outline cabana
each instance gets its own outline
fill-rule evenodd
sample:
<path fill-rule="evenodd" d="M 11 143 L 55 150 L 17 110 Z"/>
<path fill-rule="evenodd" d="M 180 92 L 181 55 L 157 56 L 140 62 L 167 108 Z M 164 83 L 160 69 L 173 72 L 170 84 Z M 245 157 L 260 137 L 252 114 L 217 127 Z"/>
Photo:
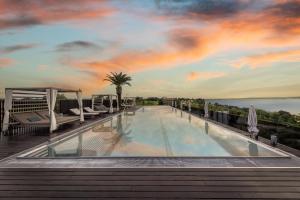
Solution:
<path fill-rule="evenodd" d="M 59 125 L 69 123 L 80 120 L 80 122 L 84 122 L 82 95 L 80 90 L 74 90 L 57 88 L 49 87 L 44 88 L 5 88 L 5 98 L 4 112 L 3 126 L 2 131 L 7 131 L 10 124 L 10 117 L 14 119 L 18 123 L 25 126 L 42 127 L 50 127 L 50 133 L 57 129 Z M 80 116 L 65 116 L 59 115 L 54 112 L 55 108 L 57 93 L 75 93 L 77 97 L 80 112 Z M 26 107 L 21 111 L 16 112 L 13 110 L 13 104 L 14 100 L 27 100 L 29 99 L 46 99 L 47 105 L 46 107 L 38 107 L 38 105 L 31 105 Z"/>
<path fill-rule="evenodd" d="M 109 101 L 109 107 L 107 108 L 109 113 L 112 113 L 116 111 L 120 111 L 119 110 L 118 98 L 117 95 L 111 94 L 95 94 L 93 95 L 92 96 L 92 110 L 97 110 L 97 106 L 98 108 L 105 107 L 103 108 L 107 107 L 104 105 L 104 100 L 106 97 Z M 113 100 L 115 99 L 116 101 L 116 106 L 117 106 L 114 110 L 113 104 Z"/>
<path fill-rule="evenodd" d="M 127 108 L 131 107 L 135 107 L 136 105 L 136 98 L 134 97 L 124 97 L 123 102 L 121 105 L 126 109 Z"/>

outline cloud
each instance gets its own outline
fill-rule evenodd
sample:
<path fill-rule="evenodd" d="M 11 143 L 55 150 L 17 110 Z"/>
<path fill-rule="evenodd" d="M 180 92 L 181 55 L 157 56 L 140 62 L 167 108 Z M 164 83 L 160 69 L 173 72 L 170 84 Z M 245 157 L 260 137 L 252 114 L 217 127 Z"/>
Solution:
<path fill-rule="evenodd" d="M 293 0 L 289 1 L 279 1 L 279 3 L 268 7 L 267 9 L 268 9 L 275 15 L 277 15 L 290 18 L 291 17 L 296 18 L 300 17 L 300 1 L 298 0 Z"/>
<path fill-rule="evenodd" d="M 91 50 L 101 49 L 101 47 L 96 44 L 91 42 L 78 40 L 78 41 L 67 42 L 59 45 L 57 47 L 57 51 L 68 51 L 84 49 L 93 49 Z"/>
<path fill-rule="evenodd" d="M 93 88 L 86 88 L 89 90 L 98 89 L 107 86 L 108 82 L 102 82 L 106 74 L 112 72 L 117 72 L 121 71 L 127 73 L 134 73 L 146 70 L 155 69 L 165 69 L 177 66 L 181 64 L 188 64 L 202 59 L 210 53 L 212 49 L 208 48 L 208 44 L 211 44 L 210 39 L 212 37 L 202 31 L 190 29 L 188 30 L 175 29 L 167 33 L 169 38 L 168 43 L 162 46 L 161 48 L 137 51 L 138 50 L 128 50 L 108 59 L 80 59 L 64 57 L 60 60 L 63 65 L 70 66 L 81 71 L 85 71 L 85 74 L 90 74 L 90 78 L 85 85 Z"/>
<path fill-rule="evenodd" d="M 234 61 L 231 65 L 235 68 L 241 68 L 247 66 L 253 69 L 264 67 L 268 67 L 272 65 L 273 63 L 284 62 L 300 62 L 300 50 L 289 50 L 287 51 L 275 52 L 271 52 L 263 54 L 248 56 L 249 57 L 244 57 L 236 61 Z"/>
<path fill-rule="evenodd" d="M 102 18 L 102 17 L 110 15 L 114 12 L 114 9 L 106 7 L 105 1 L 87 0 L 88 1 L 73 0 L 61 1 L 43 0 L 1 0 L 0 5 L 0 30 L 5 29 L 31 26 L 52 23 L 59 23 L 68 20 L 96 19 Z"/>
<path fill-rule="evenodd" d="M 43 22 L 38 19 L 33 17 L 23 16 L 13 16 L 15 17 L 8 18 L 0 18 L 0 30 L 2 29 L 6 29 L 18 27 L 27 27 L 37 25 L 43 24 L 41 23 Z M 1 17 L 1 13 L 0 16 Z"/>
<path fill-rule="evenodd" d="M 295 14 L 278 14 L 280 8 L 284 12 L 288 12 L 287 5 L 290 1 L 278 2 L 273 1 L 261 3 L 258 1 L 170 1 L 175 5 L 162 5 L 165 1 L 162 1 L 161 8 L 171 12 L 163 13 L 162 18 L 154 18 L 166 22 L 172 22 L 174 26 L 170 26 L 161 36 L 166 39 L 164 43 L 154 49 L 134 49 L 126 48 L 126 51 L 120 51 L 108 58 L 103 59 L 95 58 L 72 59 L 67 65 L 80 70 L 86 71 L 91 74 L 91 83 L 96 79 L 92 77 L 97 77 L 96 84 L 104 87 L 107 84 L 100 81 L 105 74 L 114 71 L 122 71 L 128 73 L 133 73 L 153 69 L 166 69 L 194 63 L 198 62 L 207 57 L 222 52 L 230 52 L 234 50 L 254 50 L 260 48 L 266 48 L 287 47 L 292 45 L 299 44 L 300 37 L 298 33 L 299 27 L 299 16 L 292 11 Z M 187 80 L 205 79 L 214 78 L 225 76 L 223 72 L 205 72 L 199 73 L 195 72 L 187 75 Z M 251 59 L 242 59 L 232 64 L 238 67 L 251 62 L 252 68 L 261 66 L 268 62 L 267 55 L 263 58 L 258 57 Z M 183 20 L 190 20 L 191 23 L 183 24 Z M 279 59 L 277 55 L 270 55 L 275 60 Z M 290 57 L 285 57 L 281 55 L 281 59 L 293 59 Z M 172 16 L 181 16 L 178 18 L 172 18 Z M 284 31 L 279 27 L 285 27 Z"/>
<path fill-rule="evenodd" d="M 37 46 L 36 44 L 18 44 L 20 45 L 5 46 L 7 47 L 0 48 L 0 53 L 7 54 L 7 53 L 11 53 L 22 50 L 33 48 Z"/>
<path fill-rule="evenodd" d="M 13 60 L 9 58 L 0 58 L 0 68 L 3 68 L 8 66 L 12 64 L 13 62 Z"/>
<path fill-rule="evenodd" d="M 163 10 L 168 15 L 174 15 L 179 16 L 196 19 L 201 19 L 205 20 L 216 19 L 227 17 L 230 17 L 250 7 L 255 2 L 253 1 L 227 0 L 189 0 L 185 1 L 167 0 L 159 0 L 157 4 L 159 9 Z"/>
<path fill-rule="evenodd" d="M 186 77 L 186 78 L 188 81 L 192 81 L 200 79 L 204 79 L 205 80 L 209 79 L 222 77 L 226 75 L 224 72 L 190 72 Z"/>
<path fill-rule="evenodd" d="M 198 30 L 188 29 L 180 30 L 182 29 L 177 29 L 169 32 L 168 33 L 169 40 L 167 44 L 163 45 L 161 48 L 137 51 L 138 50 L 128 50 L 106 60 L 98 60 L 85 62 L 77 65 L 83 68 L 88 68 L 92 70 L 102 70 L 106 68 L 113 71 L 117 70 L 121 70 L 129 72 L 135 72 L 143 70 L 152 69 L 156 68 L 157 69 L 173 67 L 182 64 L 191 63 L 202 59 L 210 53 L 212 49 L 208 48 L 208 44 L 212 43 L 210 40 L 212 37 Z"/>

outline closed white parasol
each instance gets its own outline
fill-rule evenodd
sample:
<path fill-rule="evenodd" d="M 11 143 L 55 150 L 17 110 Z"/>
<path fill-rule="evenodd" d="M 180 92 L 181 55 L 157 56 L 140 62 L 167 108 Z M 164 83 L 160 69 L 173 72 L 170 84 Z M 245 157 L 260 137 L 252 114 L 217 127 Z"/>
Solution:
<path fill-rule="evenodd" d="M 248 127 L 248 131 L 251 133 L 257 134 L 259 131 L 257 127 L 257 118 L 256 111 L 253 105 L 251 105 L 249 109 L 248 118 L 248 123 L 247 121 Z"/>

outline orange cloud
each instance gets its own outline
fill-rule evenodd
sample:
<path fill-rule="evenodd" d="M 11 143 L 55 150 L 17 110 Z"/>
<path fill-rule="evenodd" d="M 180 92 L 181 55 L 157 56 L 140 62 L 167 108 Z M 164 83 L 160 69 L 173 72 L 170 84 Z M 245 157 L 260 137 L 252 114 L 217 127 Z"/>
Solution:
<path fill-rule="evenodd" d="M 285 0 L 261 11 L 253 12 L 248 11 L 242 12 L 235 12 L 233 17 L 228 13 L 224 13 L 227 17 L 218 17 L 218 19 L 214 19 L 214 14 L 209 17 L 196 16 L 189 21 L 191 26 L 184 26 L 180 29 L 172 29 L 167 32 L 167 43 L 156 49 L 138 50 L 129 50 L 107 59 L 102 60 L 94 59 L 73 60 L 67 64 L 83 71 L 88 71 L 92 74 L 90 82 L 95 82 L 99 85 L 103 86 L 107 85 L 101 81 L 104 77 L 106 73 L 113 71 L 122 71 L 130 73 L 152 69 L 164 69 L 192 63 L 199 61 L 208 56 L 220 52 L 225 52 L 236 49 L 248 49 L 284 47 L 299 44 L 300 39 L 299 28 L 299 16 L 295 10 L 289 11 L 286 9 Z M 226 75 L 221 72 L 213 72 L 203 73 L 192 73 L 187 76 L 187 80 L 204 79 L 220 77 Z M 234 64 L 236 68 L 251 62 L 252 69 L 262 65 L 267 62 L 267 55 L 263 58 L 255 58 L 256 64 L 254 58 L 242 60 Z M 169 18 L 164 16 L 155 18 L 156 21 L 163 20 L 171 20 L 178 24 L 182 24 L 182 20 L 191 16 L 190 14 L 179 18 Z M 270 56 L 278 60 L 288 58 L 283 55 L 279 58 L 275 55 Z"/>
<path fill-rule="evenodd" d="M 109 15 L 113 13 L 115 9 L 109 8 L 103 3 L 104 1 L 89 0 L 85 1 L 76 0 L 70 1 L 60 1 L 44 0 L 36 1 L 34 0 L 22 1 L 0 0 L 0 29 L 6 29 L 11 28 L 32 26 L 37 25 L 55 22 L 60 22 L 68 20 L 77 20 L 99 18 Z"/>
<path fill-rule="evenodd" d="M 199 79 L 209 79 L 222 77 L 226 75 L 224 72 L 191 72 L 186 76 L 188 77 L 186 77 L 188 81 L 193 81 Z"/>
<path fill-rule="evenodd" d="M 0 68 L 3 68 L 8 66 L 12 64 L 13 62 L 13 60 L 9 58 L 0 58 Z"/>
<path fill-rule="evenodd" d="M 106 60 L 77 60 L 70 58 L 65 58 L 61 60 L 62 64 L 70 66 L 93 74 L 90 78 L 91 84 L 87 84 L 96 89 L 106 86 L 108 83 L 102 81 L 107 73 L 121 71 L 128 73 L 134 73 L 140 71 L 152 69 L 160 69 L 173 67 L 182 64 L 191 63 L 202 59 L 208 55 L 214 50 L 209 48 L 209 44 L 213 44 L 210 40 L 211 36 L 203 31 L 191 29 L 186 30 L 174 30 L 169 32 L 170 37 L 169 42 L 160 49 L 156 50 L 134 51 L 129 51 L 125 52 Z M 94 89 L 88 88 L 90 90 Z"/>
<path fill-rule="evenodd" d="M 281 62 L 300 62 L 300 50 L 287 50 L 289 51 L 274 52 L 257 55 L 254 55 L 247 57 L 242 58 L 232 63 L 232 66 L 236 68 L 240 68 L 245 66 L 249 66 L 252 69 L 254 69 L 262 67 L 267 67 L 271 66 L 272 63 Z"/>
<path fill-rule="evenodd" d="M 170 42 L 163 46 L 158 50 L 127 51 L 107 60 L 93 61 L 84 62 L 76 65 L 82 68 L 85 68 L 96 71 L 105 69 L 109 69 L 111 71 L 118 71 L 135 72 L 148 69 L 159 68 L 166 68 L 174 66 L 181 64 L 191 63 L 200 60 L 209 54 L 213 50 L 208 47 L 208 45 L 210 42 L 210 38 L 199 30 L 188 29 L 190 30 L 174 30 L 169 33 L 170 37 Z"/>

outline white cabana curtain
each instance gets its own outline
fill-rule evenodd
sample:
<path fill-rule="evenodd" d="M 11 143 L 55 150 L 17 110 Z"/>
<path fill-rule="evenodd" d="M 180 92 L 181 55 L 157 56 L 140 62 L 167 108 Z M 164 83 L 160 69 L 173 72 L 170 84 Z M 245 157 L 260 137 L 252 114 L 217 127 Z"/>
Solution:
<path fill-rule="evenodd" d="M 95 96 L 92 96 L 92 110 L 94 110 L 94 108 Z"/>
<path fill-rule="evenodd" d="M 191 112 L 191 101 L 188 101 L 188 111 Z"/>
<path fill-rule="evenodd" d="M 183 101 L 180 101 L 180 108 L 182 111 L 183 107 Z"/>
<path fill-rule="evenodd" d="M 205 101 L 204 110 L 205 114 L 204 115 L 205 118 L 207 118 L 209 117 L 209 113 L 208 109 L 209 111 L 208 106 L 208 102 Z"/>
<path fill-rule="evenodd" d="M 55 108 L 57 94 L 57 90 L 53 89 L 47 89 L 46 92 L 46 97 L 49 111 L 50 119 L 50 132 L 51 132 L 57 129 L 57 126 L 55 114 L 54 110 Z"/>
<path fill-rule="evenodd" d="M 13 91 L 11 90 L 7 90 L 5 91 L 5 95 L 4 112 L 4 117 L 3 122 L 2 131 L 4 131 L 8 130 L 9 124 L 9 117 L 10 113 L 9 112 L 12 108 L 12 101 Z"/>
<path fill-rule="evenodd" d="M 82 97 L 82 93 L 83 92 L 79 91 L 77 92 L 76 93 L 76 94 L 78 102 L 80 113 L 80 122 L 84 122 L 83 106 Z"/>
<path fill-rule="evenodd" d="M 119 111 L 119 106 L 118 97 L 116 97 L 117 107 L 117 111 Z"/>
<path fill-rule="evenodd" d="M 111 95 L 109 95 L 109 99 L 110 103 L 109 113 L 113 113 L 113 100 Z"/>
<path fill-rule="evenodd" d="M 251 133 L 258 133 L 259 131 L 257 127 L 257 118 L 256 111 L 253 105 L 251 105 L 249 109 L 248 118 L 248 123 L 247 121 L 248 127 L 248 131 Z"/>

